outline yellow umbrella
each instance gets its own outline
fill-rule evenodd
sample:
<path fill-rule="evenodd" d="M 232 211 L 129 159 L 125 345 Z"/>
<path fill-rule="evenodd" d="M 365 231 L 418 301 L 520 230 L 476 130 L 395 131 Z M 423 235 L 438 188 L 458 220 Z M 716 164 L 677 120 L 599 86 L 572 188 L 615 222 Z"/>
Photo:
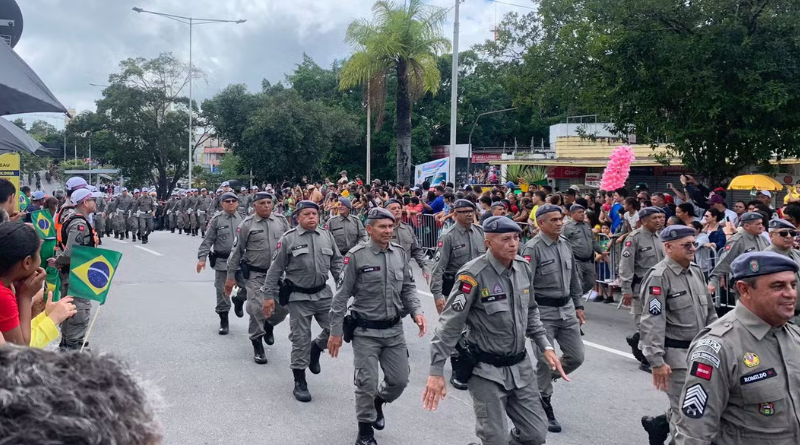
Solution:
<path fill-rule="evenodd" d="M 741 175 L 734 178 L 730 183 L 728 187 L 729 190 L 757 190 L 780 191 L 784 189 L 784 186 L 776 180 L 766 175 L 754 174 L 750 174 L 748 175 Z"/>

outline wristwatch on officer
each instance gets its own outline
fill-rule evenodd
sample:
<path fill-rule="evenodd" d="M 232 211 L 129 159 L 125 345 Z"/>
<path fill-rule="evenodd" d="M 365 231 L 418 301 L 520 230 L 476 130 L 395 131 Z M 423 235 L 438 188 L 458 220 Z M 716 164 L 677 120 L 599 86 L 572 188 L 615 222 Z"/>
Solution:
<path fill-rule="evenodd" d="M 546 351 L 554 351 L 554 347 L 551 346 L 547 346 L 543 349 Z"/>

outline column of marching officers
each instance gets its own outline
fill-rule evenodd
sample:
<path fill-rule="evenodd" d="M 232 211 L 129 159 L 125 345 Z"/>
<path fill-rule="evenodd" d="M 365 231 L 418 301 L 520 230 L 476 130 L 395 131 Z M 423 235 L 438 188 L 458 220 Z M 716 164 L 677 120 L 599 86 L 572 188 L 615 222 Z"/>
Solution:
<path fill-rule="evenodd" d="M 447 392 L 443 369 L 449 357 L 452 363 L 451 386 L 470 392 L 475 412 L 476 432 L 481 444 L 543 444 L 547 433 L 563 431 L 555 415 L 554 389 L 584 362 L 581 327 L 586 321 L 581 297 L 591 286 L 586 260 L 596 248 L 583 231 L 580 204 L 572 207 L 566 232 L 561 207 L 543 204 L 536 211 L 540 232 L 523 246 L 520 242 L 520 225 L 500 215 L 474 225 L 475 204 L 465 199 L 454 202 L 456 224 L 440 236 L 434 259 L 429 264 L 407 224 L 399 222 L 401 203 L 389 201 L 384 208 L 370 209 L 365 224 L 349 215 L 350 201 L 341 197 L 342 214 L 320 227 L 320 206 L 309 200 L 296 205 L 297 227 L 291 228 L 284 217 L 273 212 L 274 195 L 255 191 L 244 205 L 237 194 L 223 189 L 213 198 L 203 191 L 175 197 L 166 209 L 181 231 L 205 236 L 198 252 L 197 273 L 209 264 L 214 271 L 219 334 L 228 334 L 230 306 L 238 317 L 249 314 L 249 334 L 256 364 L 268 364 L 264 346 L 275 344 L 274 327 L 289 317 L 294 398 L 304 403 L 313 400 L 306 371 L 321 374 L 320 356 L 326 351 L 335 359 L 345 341 L 353 346 L 357 428 L 356 445 L 376 445 L 375 432 L 386 428 L 385 409 L 402 394 L 409 381 L 408 351 L 403 326 L 405 316 L 418 327 L 420 338 L 427 330 L 410 263 L 415 258 L 431 288 L 439 318 L 433 333 L 429 377 L 422 397 L 424 408 L 434 411 Z M 684 227 L 664 227 L 663 210 L 650 206 L 639 211 L 642 226 L 629 236 L 621 253 L 620 272 L 623 298 L 632 305 L 635 334 L 628 338 L 642 369 L 651 372 L 654 386 L 668 395 L 667 414 L 642 417 L 651 444 L 664 442 L 670 434 L 675 444 L 747 443 L 800 444 L 800 373 L 786 371 L 800 364 L 800 330 L 793 324 L 797 295 L 798 255 L 785 245 L 763 253 L 761 215 L 755 212 L 742 215 L 742 234 L 732 237 L 709 285 L 694 259 L 694 230 Z M 718 320 L 711 292 L 727 277 L 727 286 L 739 297 L 736 307 Z M 791 224 L 775 219 L 768 228 L 776 241 L 797 233 Z M 534 358 L 527 355 L 526 339 L 531 339 Z M 323 329 L 312 337 L 312 319 Z M 333 290 L 326 282 L 331 275 L 337 284 Z"/>

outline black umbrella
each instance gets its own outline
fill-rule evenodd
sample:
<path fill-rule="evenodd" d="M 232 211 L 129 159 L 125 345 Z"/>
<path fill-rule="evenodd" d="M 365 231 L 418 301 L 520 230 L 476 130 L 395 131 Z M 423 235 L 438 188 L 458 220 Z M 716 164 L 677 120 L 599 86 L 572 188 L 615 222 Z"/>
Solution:
<path fill-rule="evenodd" d="M 18 127 L 13 123 L 4 118 L 0 118 L 0 154 L 11 152 L 26 152 L 33 153 L 42 148 L 41 144 L 35 140 L 25 131 Z"/>
<path fill-rule="evenodd" d="M 6 44 L 4 40 L 0 39 L 0 116 L 4 115 L 37 112 L 54 112 L 67 113 L 66 109 L 58 100 L 30 67 Z"/>

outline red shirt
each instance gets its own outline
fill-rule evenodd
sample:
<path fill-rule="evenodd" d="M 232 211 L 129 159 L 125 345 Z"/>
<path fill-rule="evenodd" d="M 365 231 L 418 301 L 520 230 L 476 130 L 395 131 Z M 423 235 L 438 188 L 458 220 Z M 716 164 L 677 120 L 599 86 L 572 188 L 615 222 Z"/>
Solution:
<path fill-rule="evenodd" d="M 4 285 L 0 285 L 0 332 L 7 332 L 19 326 L 19 315 L 17 301 L 16 297 L 12 290 Z"/>

